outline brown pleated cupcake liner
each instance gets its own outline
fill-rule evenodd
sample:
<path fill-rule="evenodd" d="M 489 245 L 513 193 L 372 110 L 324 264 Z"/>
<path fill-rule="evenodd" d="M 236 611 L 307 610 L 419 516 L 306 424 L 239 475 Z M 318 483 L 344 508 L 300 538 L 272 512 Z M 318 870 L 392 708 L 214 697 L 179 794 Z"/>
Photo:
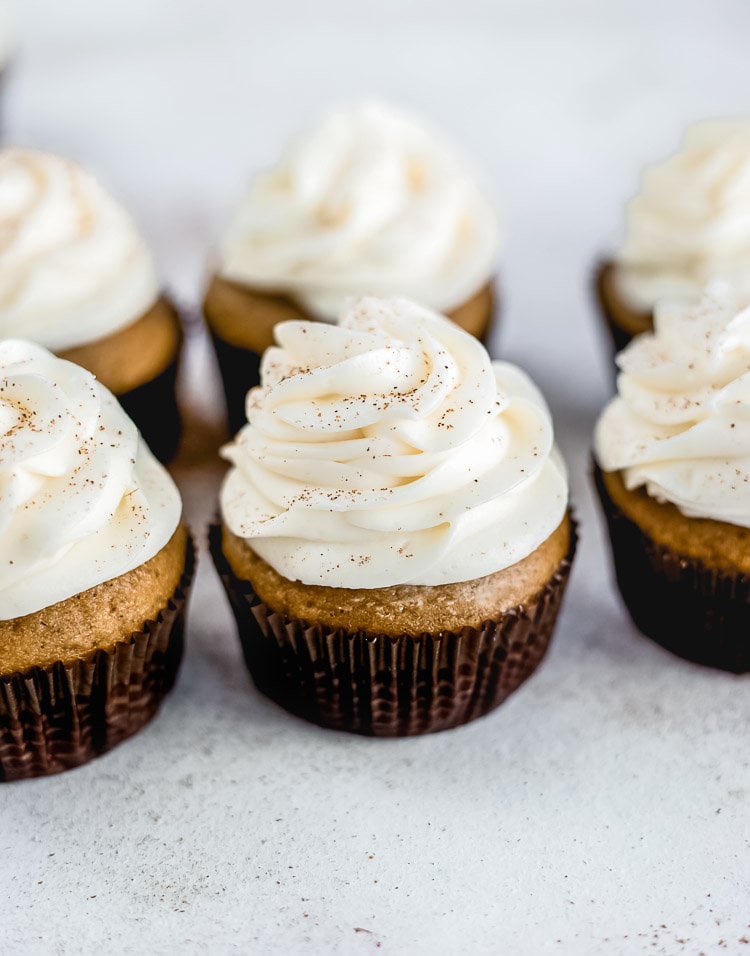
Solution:
<path fill-rule="evenodd" d="M 34 667 L 25 672 L 0 676 L 0 782 L 48 775 L 76 767 L 109 750 L 141 729 L 156 713 L 162 700 L 174 684 L 183 652 L 184 613 L 195 566 L 194 542 L 188 539 L 185 568 L 175 592 L 155 620 L 146 621 L 142 629 L 109 649 L 99 649 L 87 658 L 64 663 L 60 661 L 46 667 Z"/>
<path fill-rule="evenodd" d="M 165 464 L 173 459 L 178 449 L 182 433 L 182 422 L 177 400 L 176 383 L 179 366 L 179 351 L 177 356 L 161 373 L 151 380 L 131 390 L 116 396 L 122 407 L 139 429 L 144 439 L 157 459 Z"/>
<path fill-rule="evenodd" d="M 578 536 L 573 522 L 569 552 L 533 603 L 508 610 L 477 628 L 467 627 L 457 632 L 398 636 L 313 626 L 277 613 L 258 598 L 249 582 L 236 577 L 222 551 L 220 524 L 210 529 L 210 550 L 235 614 L 246 663 L 258 689 L 293 714 L 322 726 L 366 735 L 388 737 L 414 735 L 453 728 L 492 711 L 531 675 L 547 651 L 568 578 Z"/>
<path fill-rule="evenodd" d="M 213 333 L 211 334 L 221 376 L 226 403 L 230 434 L 235 435 L 246 423 L 245 400 L 247 392 L 260 383 L 260 367 L 261 355 L 255 351 L 230 344 Z"/>
<path fill-rule="evenodd" d="M 750 577 L 740 573 L 734 574 L 707 566 L 697 559 L 680 554 L 654 541 L 616 505 L 608 493 L 600 467 L 594 465 L 595 484 L 608 525 L 617 583 L 624 602 L 633 621 L 640 631 L 676 655 L 701 664 L 737 673 L 750 670 Z"/>

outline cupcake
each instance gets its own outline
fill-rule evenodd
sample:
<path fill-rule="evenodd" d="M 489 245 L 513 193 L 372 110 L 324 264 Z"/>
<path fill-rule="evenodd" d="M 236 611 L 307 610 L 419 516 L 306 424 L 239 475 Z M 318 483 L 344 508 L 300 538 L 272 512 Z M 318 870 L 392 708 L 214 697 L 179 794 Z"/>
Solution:
<path fill-rule="evenodd" d="M 277 346 L 267 349 L 261 364 L 261 384 L 247 396 L 248 422 L 222 454 L 232 464 L 219 495 L 221 521 L 211 532 L 212 552 L 235 614 L 247 664 L 258 688 L 291 712 L 322 725 L 369 735 L 408 735 L 454 727 L 492 710 L 533 672 L 546 652 L 567 580 L 575 543 L 564 465 L 554 445 L 552 421 L 540 393 L 520 370 L 505 362 L 492 363 L 483 345 L 445 318 L 407 299 L 352 299 L 335 325 L 293 320 L 275 326 Z"/>
<path fill-rule="evenodd" d="M 215 344 L 225 388 L 233 433 L 244 423 L 244 394 L 257 383 L 260 354 L 272 344 L 275 323 L 296 318 L 333 323 L 349 295 L 406 295 L 444 313 L 484 342 L 489 332 L 494 312 L 493 282 L 499 235 L 496 214 L 463 162 L 442 139 L 410 118 L 380 103 L 369 102 L 328 116 L 317 128 L 292 144 L 275 168 L 256 177 L 221 241 L 216 270 L 205 295 L 204 314 Z"/>
<path fill-rule="evenodd" d="M 736 672 L 750 670 L 750 310 L 738 311 L 725 287 L 714 286 L 694 305 L 659 304 L 655 311 L 655 331 L 638 336 L 618 357 L 618 394 L 601 415 L 595 431 L 596 484 L 609 528 L 617 580 L 624 601 L 638 629 L 674 653 L 700 663 Z"/>
<path fill-rule="evenodd" d="M 88 369 L 116 396 L 158 458 L 165 462 L 174 455 L 180 438 L 180 419 L 176 402 L 175 383 L 183 332 L 176 309 L 165 295 L 160 294 L 153 259 L 130 217 L 89 174 L 71 161 L 45 153 L 12 148 L 0 151 L 0 229 L 4 238 L 0 247 L 0 338 L 23 336 Z"/>
<path fill-rule="evenodd" d="M 732 284 L 743 302 L 750 302 L 750 121 L 707 121 L 688 127 L 681 150 L 662 163 L 645 170 L 640 192 L 627 206 L 624 242 L 613 258 L 599 266 L 596 277 L 597 298 L 616 351 L 623 349 L 634 335 L 652 330 L 655 303 L 664 299 L 695 300 L 709 281 L 720 279 Z"/>
<path fill-rule="evenodd" d="M 173 481 L 152 454 L 113 396 L 88 372 L 25 340 L 0 341 L 0 546 L 0 781 L 51 774 L 78 765 L 111 748 L 146 725 L 173 684 L 182 651 L 183 612 L 193 564 L 192 544 L 181 518 L 181 500 Z"/>

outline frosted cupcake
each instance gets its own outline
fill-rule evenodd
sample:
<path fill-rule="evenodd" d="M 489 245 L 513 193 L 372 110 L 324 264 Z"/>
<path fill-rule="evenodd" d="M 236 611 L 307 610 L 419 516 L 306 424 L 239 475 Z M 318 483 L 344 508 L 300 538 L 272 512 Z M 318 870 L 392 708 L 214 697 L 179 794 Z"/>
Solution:
<path fill-rule="evenodd" d="M 0 152 L 0 338 L 23 336 L 88 369 L 117 397 L 159 459 L 165 461 L 174 455 L 180 438 L 180 422 L 174 385 L 183 336 L 176 309 L 160 291 L 152 256 L 127 213 L 102 188 L 94 178 L 68 159 L 29 150 L 7 149 Z"/>
<path fill-rule="evenodd" d="M 701 663 L 738 672 L 750 669 L 750 310 L 738 311 L 724 287 L 713 287 L 697 306 L 659 305 L 655 312 L 655 331 L 639 336 L 619 356 L 618 396 L 605 408 L 595 432 L 596 483 L 608 523 L 618 584 L 634 622 L 643 632 L 677 654 Z"/>
<path fill-rule="evenodd" d="M 273 328 L 278 321 L 301 318 L 333 323 L 350 295 L 406 295 L 444 313 L 478 338 L 485 340 L 494 316 L 493 282 L 499 243 L 497 215 L 460 157 L 442 139 L 407 116 L 379 103 L 367 103 L 334 113 L 289 148 L 275 168 L 256 177 L 221 241 L 216 270 L 205 296 L 204 313 L 215 342 L 225 384 L 232 431 L 242 426 L 244 395 L 258 380 L 259 355 L 273 343 Z"/>
<path fill-rule="evenodd" d="M 653 329 L 654 304 L 665 299 L 694 301 L 709 281 L 720 279 L 734 286 L 742 302 L 750 302 L 750 121 L 707 121 L 688 127 L 680 152 L 644 172 L 640 193 L 628 204 L 624 241 L 612 260 L 603 263 L 596 276 L 597 295 L 616 351 L 624 347 L 634 335 Z"/>
<path fill-rule="evenodd" d="M 575 538 L 569 515 L 566 471 L 554 444 L 551 418 L 539 391 L 520 370 L 504 362 L 491 362 L 482 344 L 439 315 L 408 300 L 365 298 L 349 303 L 336 325 L 292 320 L 275 327 L 277 345 L 265 351 L 261 369 L 262 384 L 247 395 L 248 423 L 222 452 L 232 465 L 221 490 L 221 524 L 212 530 L 212 550 L 235 613 L 248 666 L 259 689 L 291 711 L 323 725 L 376 736 L 414 734 L 456 726 L 492 710 L 533 672 L 547 649 L 568 575 Z"/>
<path fill-rule="evenodd" d="M 81 764 L 136 732 L 151 718 L 174 681 L 182 650 L 182 616 L 193 563 L 192 545 L 182 521 L 180 495 L 165 469 L 157 462 L 116 400 L 86 371 L 27 341 L 0 341 L 0 615 L 0 781 L 54 773 Z"/>

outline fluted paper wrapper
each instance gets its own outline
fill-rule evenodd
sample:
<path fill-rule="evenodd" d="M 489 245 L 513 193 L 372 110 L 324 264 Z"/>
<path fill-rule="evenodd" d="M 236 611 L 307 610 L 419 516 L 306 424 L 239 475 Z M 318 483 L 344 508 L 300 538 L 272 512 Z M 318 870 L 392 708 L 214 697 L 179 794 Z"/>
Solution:
<path fill-rule="evenodd" d="M 0 676 L 0 781 L 10 781 L 52 774 L 78 766 L 107 751 L 139 730 L 155 715 L 163 698 L 174 684 L 183 651 L 184 612 L 195 565 L 194 543 L 188 541 L 185 569 L 175 592 L 155 620 L 145 622 L 142 630 L 106 649 L 97 650 L 90 657 L 65 663 L 59 661 L 47 667 L 35 667 L 25 672 Z"/>
<path fill-rule="evenodd" d="M 178 449 L 182 433 L 182 422 L 177 401 L 176 384 L 179 365 L 179 355 L 155 378 L 129 391 L 116 396 L 122 407 L 138 428 L 149 447 L 157 459 L 164 464 L 172 460 Z"/>
<path fill-rule="evenodd" d="M 595 464 L 594 475 L 596 487 L 608 525 L 617 582 L 625 604 L 635 624 L 644 634 L 679 656 L 698 663 L 738 673 L 750 670 L 750 577 L 740 573 L 733 574 L 707 566 L 698 560 L 678 553 L 654 541 L 616 505 L 607 491 L 600 468 Z"/>
<path fill-rule="evenodd" d="M 536 669 L 547 649 L 569 574 L 577 538 L 572 526 L 570 551 L 534 602 L 502 613 L 477 628 L 467 627 L 458 632 L 396 636 L 307 625 L 276 612 L 259 600 L 250 583 L 235 576 L 221 548 L 221 526 L 213 525 L 210 534 L 211 551 L 234 612 L 247 665 L 259 690 L 294 714 L 323 726 L 373 736 L 405 736 L 444 730 L 468 722 L 494 709 Z"/>

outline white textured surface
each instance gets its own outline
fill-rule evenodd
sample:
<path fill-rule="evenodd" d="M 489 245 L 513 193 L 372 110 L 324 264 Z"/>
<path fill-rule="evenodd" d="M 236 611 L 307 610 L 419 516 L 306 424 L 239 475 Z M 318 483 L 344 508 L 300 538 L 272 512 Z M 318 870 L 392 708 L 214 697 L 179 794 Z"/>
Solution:
<path fill-rule="evenodd" d="M 615 597 L 587 477 L 590 428 L 606 393 L 605 365 L 586 288 L 590 263 L 615 233 L 641 164 L 672 149 L 685 122 L 703 115 L 747 112 L 747 37 L 750 15 L 746 2 L 669 0 L 427 3 L 278 2 L 261 9 L 229 1 L 110 4 L 39 0 L 20 10 L 21 47 L 8 92 L 8 132 L 13 141 L 65 151 L 93 167 L 134 212 L 178 293 L 194 302 L 211 242 L 251 169 L 272 158 L 289 132 L 332 102 L 373 91 L 403 101 L 444 127 L 483 167 L 508 213 L 508 251 L 503 270 L 504 314 L 498 349 L 526 366 L 547 392 L 571 468 L 584 537 L 558 633 L 545 664 L 521 691 L 492 716 L 453 733 L 397 742 L 370 741 L 319 730 L 287 716 L 252 690 L 213 568 L 204 560 L 194 592 L 187 658 L 176 690 L 150 728 L 111 754 L 73 773 L 0 788 L 0 927 L 3 953 L 313 952 L 606 954 L 750 952 L 750 783 L 748 679 L 713 673 L 674 659 L 635 633 Z M 180 477 L 197 530 L 213 510 L 214 471 L 198 476 L 182 470 Z M 193 382 L 205 379 L 206 343 L 191 340 Z"/>

